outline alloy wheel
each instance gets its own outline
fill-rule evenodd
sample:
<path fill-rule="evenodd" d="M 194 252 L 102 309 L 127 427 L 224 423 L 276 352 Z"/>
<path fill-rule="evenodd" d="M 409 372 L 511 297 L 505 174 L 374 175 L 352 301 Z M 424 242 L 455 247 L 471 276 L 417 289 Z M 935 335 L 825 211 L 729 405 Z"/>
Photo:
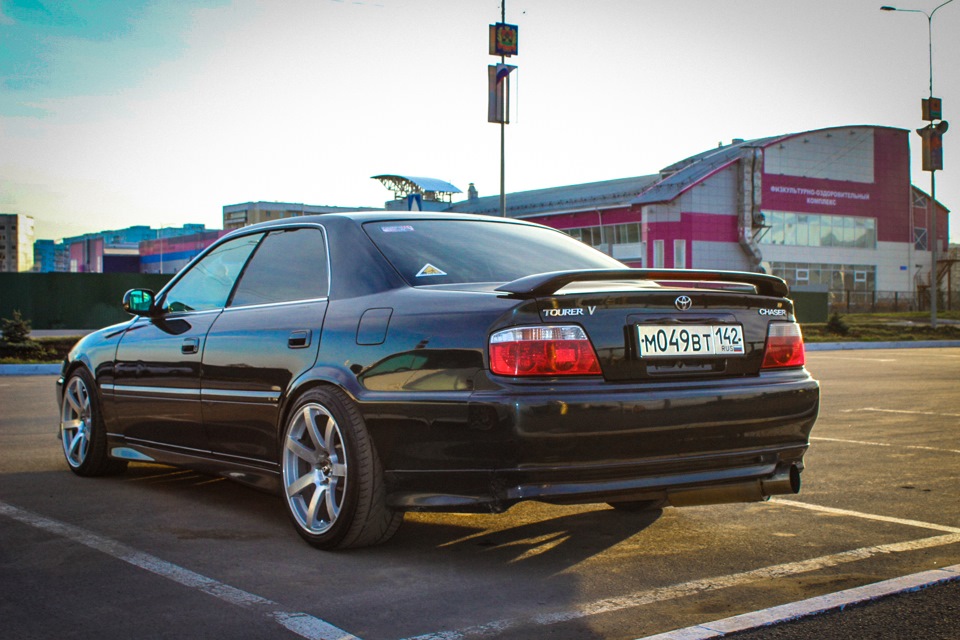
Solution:
<path fill-rule="evenodd" d="M 60 427 L 62 444 L 66 459 L 72 468 L 79 468 L 87 458 L 91 440 L 92 414 L 90 393 L 84 381 L 79 376 L 75 376 L 70 379 L 64 394 Z"/>
<path fill-rule="evenodd" d="M 284 492 L 291 511 L 298 525 L 311 534 L 322 534 L 330 529 L 338 518 L 346 495 L 347 483 L 347 459 L 342 435 L 338 423 L 328 409 L 317 403 L 307 403 L 301 407 L 291 419 L 285 436 L 282 465 Z"/>

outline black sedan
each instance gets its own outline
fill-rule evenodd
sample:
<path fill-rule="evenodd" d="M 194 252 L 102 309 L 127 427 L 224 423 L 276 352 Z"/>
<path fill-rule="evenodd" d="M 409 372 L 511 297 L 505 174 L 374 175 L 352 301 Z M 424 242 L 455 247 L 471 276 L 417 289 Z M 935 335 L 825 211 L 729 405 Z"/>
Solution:
<path fill-rule="evenodd" d="M 754 501 L 799 490 L 803 459 L 819 405 L 819 384 L 805 371 L 803 340 L 784 281 L 758 273 L 632 269 L 556 230 L 524 222 L 479 216 L 371 212 L 303 217 L 247 227 L 222 238 L 187 266 L 160 293 L 133 289 L 122 301 L 132 320 L 88 335 L 68 354 L 58 384 L 62 447 L 70 469 L 83 477 L 120 472 L 133 460 L 193 468 L 280 493 L 298 533 L 317 548 L 346 548 L 382 543 L 396 531 L 406 511 L 501 512 L 523 499 L 567 504 L 603 502 L 628 511 L 697 504 Z"/>

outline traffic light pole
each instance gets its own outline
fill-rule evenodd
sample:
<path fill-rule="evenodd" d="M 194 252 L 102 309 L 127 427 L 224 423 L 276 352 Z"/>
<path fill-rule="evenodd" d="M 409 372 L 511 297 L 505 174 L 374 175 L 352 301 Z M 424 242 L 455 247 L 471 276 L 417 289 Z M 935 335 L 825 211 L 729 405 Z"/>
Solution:
<path fill-rule="evenodd" d="M 930 226 L 932 239 L 931 254 L 931 274 L 930 297 L 930 321 L 932 330 L 937 328 L 937 313 L 939 284 L 938 279 L 938 248 L 937 225 L 936 196 L 936 171 L 931 169 L 931 183 L 930 206 L 931 215 Z"/>
<path fill-rule="evenodd" d="M 930 315 L 931 327 L 935 329 L 937 325 L 938 279 L 938 250 L 935 170 L 942 169 L 942 147 L 941 137 L 947 128 L 947 123 L 942 120 L 940 100 L 933 97 L 932 19 L 935 13 L 941 8 L 955 0 L 946 0 L 929 12 L 916 9 L 902 9 L 890 6 L 879 7 L 883 11 L 921 13 L 928 19 L 929 92 L 928 100 L 923 101 L 923 117 L 929 124 L 917 132 L 923 137 L 924 169 L 931 172 L 931 188 L 929 208 L 930 214 L 931 272 L 930 281 Z M 939 124 L 934 124 L 934 120 L 940 120 Z"/>
<path fill-rule="evenodd" d="M 505 107 L 504 116 L 500 123 L 500 187 L 499 210 L 500 217 L 506 217 L 505 169 L 505 126 L 508 115 L 505 109 L 509 109 L 508 103 Z M 501 0 L 501 23 L 505 23 L 505 8 L 506 0 Z M 501 64 L 505 64 L 505 56 L 501 55 L 500 59 Z"/>

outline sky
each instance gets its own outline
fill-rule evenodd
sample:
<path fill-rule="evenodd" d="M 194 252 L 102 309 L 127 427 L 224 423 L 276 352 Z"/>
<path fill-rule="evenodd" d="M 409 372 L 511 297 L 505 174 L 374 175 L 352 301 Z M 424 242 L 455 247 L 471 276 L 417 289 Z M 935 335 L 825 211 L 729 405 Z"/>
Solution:
<path fill-rule="evenodd" d="M 488 25 L 501 19 L 500 0 L 0 0 L 0 212 L 28 214 L 35 219 L 37 238 L 54 239 L 135 225 L 164 227 L 195 223 L 221 229 L 223 205 L 262 200 L 351 207 L 380 207 L 393 195 L 371 176 L 388 173 L 446 179 L 465 193 L 472 182 L 483 197 L 500 193 L 500 127 L 487 122 L 487 65 L 499 61 L 488 53 Z M 506 0 L 506 21 L 519 26 L 511 121 L 506 130 L 506 191 L 518 191 L 652 174 L 676 161 L 738 138 L 750 139 L 835 126 L 866 124 L 915 129 L 923 125 L 919 103 L 929 92 L 928 21 L 922 13 L 880 11 L 881 0 Z M 960 2 L 941 7 L 932 19 L 934 94 L 943 99 L 945 120 L 960 112 Z M 960 121 L 944 138 L 944 170 L 936 173 L 937 199 L 960 213 Z M 913 183 L 930 193 L 930 173 L 920 170 L 920 137 L 910 133 Z M 944 0 L 910 0 L 897 8 L 931 11 Z M 960 218 L 951 215 L 951 239 L 960 243 Z"/>

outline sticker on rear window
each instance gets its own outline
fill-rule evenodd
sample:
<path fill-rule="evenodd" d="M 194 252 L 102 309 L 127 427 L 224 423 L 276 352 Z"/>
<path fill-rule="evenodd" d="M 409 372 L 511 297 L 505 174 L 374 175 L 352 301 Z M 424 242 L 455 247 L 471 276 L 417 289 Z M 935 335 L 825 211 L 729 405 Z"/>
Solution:
<path fill-rule="evenodd" d="M 392 225 L 390 226 L 381 226 L 381 231 L 385 233 L 393 233 L 410 232 L 414 231 L 414 227 L 410 225 Z"/>
<path fill-rule="evenodd" d="M 442 276 L 446 276 L 447 273 L 428 263 L 416 274 L 416 277 Z"/>

